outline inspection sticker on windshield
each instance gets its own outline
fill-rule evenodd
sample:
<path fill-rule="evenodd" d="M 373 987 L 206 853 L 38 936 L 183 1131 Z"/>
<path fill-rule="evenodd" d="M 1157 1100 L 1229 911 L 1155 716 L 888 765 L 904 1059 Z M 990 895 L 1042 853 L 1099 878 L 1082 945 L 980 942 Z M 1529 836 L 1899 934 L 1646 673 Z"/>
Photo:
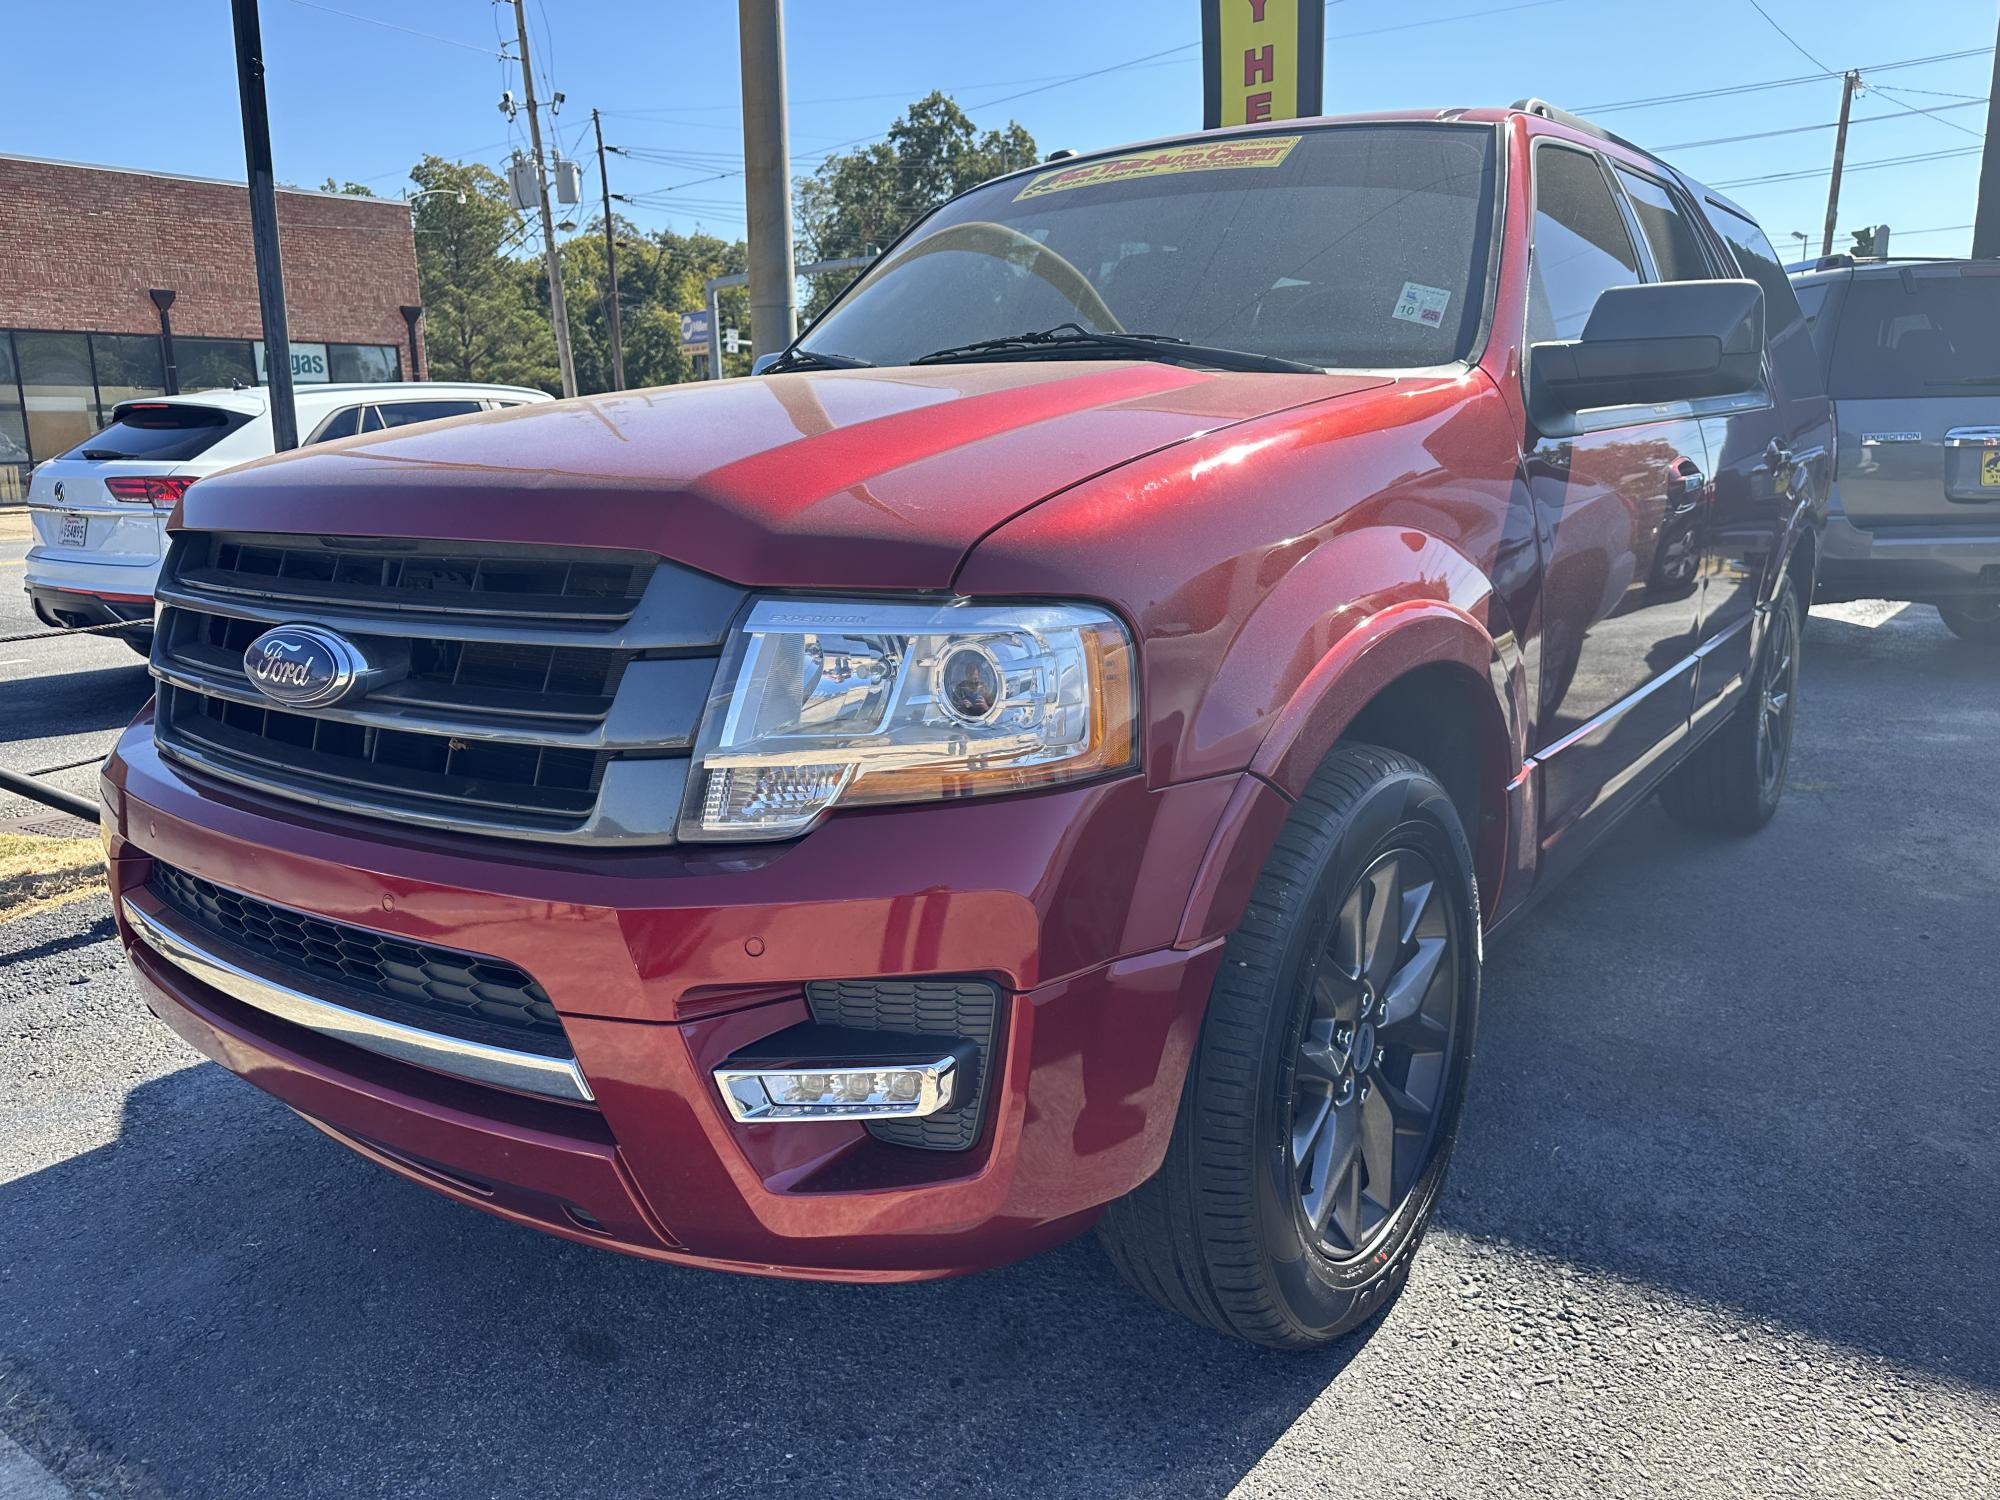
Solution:
<path fill-rule="evenodd" d="M 1451 291 L 1406 281 L 1391 313 L 1395 319 L 1414 322 L 1433 327 L 1441 327 L 1445 311 L 1451 297 Z"/>
<path fill-rule="evenodd" d="M 1061 191 L 1134 179 L 1230 169 L 1271 168 L 1281 165 L 1302 138 L 1296 135 L 1229 140 L 1175 147 L 1081 163 L 1036 175 L 1016 196 L 1015 201 Z"/>

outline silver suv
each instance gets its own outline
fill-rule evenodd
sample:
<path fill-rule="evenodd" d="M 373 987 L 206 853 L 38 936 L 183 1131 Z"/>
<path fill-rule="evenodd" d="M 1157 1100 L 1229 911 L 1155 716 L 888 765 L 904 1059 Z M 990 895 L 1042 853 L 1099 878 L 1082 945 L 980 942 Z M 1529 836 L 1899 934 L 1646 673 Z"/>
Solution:
<path fill-rule="evenodd" d="M 1940 260 L 1860 261 L 1837 255 L 1792 278 L 1837 408 L 1838 459 L 1816 595 L 1819 602 L 1882 597 L 1932 603 L 1952 631 L 1969 640 L 2000 645 L 2000 261 Z"/>

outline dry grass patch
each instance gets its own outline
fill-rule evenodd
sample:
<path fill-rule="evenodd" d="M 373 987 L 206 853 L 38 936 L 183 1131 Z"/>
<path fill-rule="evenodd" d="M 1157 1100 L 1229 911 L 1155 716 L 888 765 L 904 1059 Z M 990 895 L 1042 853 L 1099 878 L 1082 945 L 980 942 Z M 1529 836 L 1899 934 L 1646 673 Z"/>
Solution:
<path fill-rule="evenodd" d="M 59 838 L 22 834 L 0 834 L 0 921 L 10 921 L 45 911 L 105 889 L 104 853 L 101 843 L 96 838 Z"/>

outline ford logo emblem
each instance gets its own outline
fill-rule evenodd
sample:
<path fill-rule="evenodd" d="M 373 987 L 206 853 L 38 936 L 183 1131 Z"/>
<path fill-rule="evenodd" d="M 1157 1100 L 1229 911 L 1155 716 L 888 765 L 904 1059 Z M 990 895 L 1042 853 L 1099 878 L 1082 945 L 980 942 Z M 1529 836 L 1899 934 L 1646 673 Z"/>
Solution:
<path fill-rule="evenodd" d="M 251 683 L 265 696 L 279 704 L 301 708 L 327 707 L 346 698 L 369 671 L 369 662 L 352 642 L 332 631 L 312 625 L 286 624 L 274 627 L 255 638 L 245 650 L 244 669 Z"/>

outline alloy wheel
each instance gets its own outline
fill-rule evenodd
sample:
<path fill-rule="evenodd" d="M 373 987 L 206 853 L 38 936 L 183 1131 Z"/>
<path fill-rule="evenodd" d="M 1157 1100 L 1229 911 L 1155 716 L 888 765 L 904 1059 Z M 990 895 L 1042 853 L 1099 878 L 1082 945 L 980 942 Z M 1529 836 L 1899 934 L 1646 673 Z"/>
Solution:
<path fill-rule="evenodd" d="M 1795 611 L 1781 608 L 1773 614 L 1766 658 L 1768 665 L 1761 684 L 1761 700 L 1757 736 L 1758 771 L 1762 787 L 1768 795 L 1782 780 L 1787 763 L 1793 726 L 1798 668 L 1798 637 Z"/>
<path fill-rule="evenodd" d="M 1342 1262 L 1365 1256 L 1384 1235 L 1432 1156 L 1455 1037 L 1461 969 L 1458 932 L 1446 891 L 1432 862 L 1416 849 L 1393 849 L 1379 856 L 1339 901 L 1320 951 L 1307 969 L 1307 1012 L 1293 1067 L 1289 1160 L 1301 1213 L 1322 1253 Z"/>

